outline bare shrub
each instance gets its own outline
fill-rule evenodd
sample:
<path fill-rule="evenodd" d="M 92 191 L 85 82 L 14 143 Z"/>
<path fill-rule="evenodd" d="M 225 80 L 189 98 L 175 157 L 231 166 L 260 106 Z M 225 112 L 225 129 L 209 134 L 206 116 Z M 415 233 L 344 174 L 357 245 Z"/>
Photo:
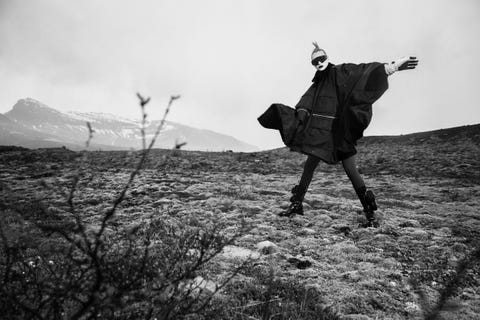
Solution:
<path fill-rule="evenodd" d="M 247 228 L 242 224 L 234 234 L 224 234 L 225 227 L 218 222 L 174 218 L 164 214 L 153 215 L 148 220 L 112 233 L 109 226 L 132 183 L 143 167 L 163 126 L 171 105 L 180 96 L 172 96 L 161 122 L 148 146 L 145 139 L 145 106 L 150 100 L 138 95 L 143 116 L 141 129 L 143 150 L 140 159 L 111 205 L 101 216 L 99 225 L 91 226 L 84 222 L 81 211 L 76 206 L 74 200 L 78 185 L 86 170 L 87 153 L 83 153 L 64 205 L 67 210 L 67 216 L 57 216 L 46 221 L 41 219 L 49 215 L 48 206 L 40 202 L 34 208 L 16 205 L 6 201 L 1 201 L 0 238 L 0 313 L 8 319 L 172 319 L 202 315 L 212 298 L 244 265 L 235 268 L 222 282 L 213 284 L 199 275 L 207 263 L 220 253 L 224 246 L 232 243 Z M 86 143 L 87 148 L 93 136 L 94 130 L 88 122 L 89 137 Z M 88 184 L 91 178 L 82 182 Z"/>

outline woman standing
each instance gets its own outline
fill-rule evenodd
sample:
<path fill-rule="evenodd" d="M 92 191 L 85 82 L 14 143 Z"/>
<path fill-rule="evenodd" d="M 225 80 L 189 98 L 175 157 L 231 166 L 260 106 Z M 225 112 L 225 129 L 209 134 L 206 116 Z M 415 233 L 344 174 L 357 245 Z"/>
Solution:
<path fill-rule="evenodd" d="M 308 155 L 299 184 L 293 187 L 290 207 L 279 215 L 290 217 L 298 214 L 303 215 L 303 200 L 313 176 L 314 171 L 321 160 L 329 164 L 334 164 L 341 161 L 344 169 L 352 184 L 363 207 L 367 220 L 367 226 L 376 226 L 374 212 L 377 208 L 373 192 L 367 189 L 363 180 L 359 173 L 355 163 L 356 146 L 357 140 L 361 138 L 372 117 L 372 105 L 388 88 L 388 77 L 397 71 L 413 69 L 417 66 L 418 60 L 414 57 L 406 57 L 390 63 L 380 63 L 376 62 L 361 64 L 354 64 L 348 63 L 337 65 L 330 63 L 327 53 L 315 43 L 311 58 L 311 63 L 317 70 L 313 79 L 313 83 L 302 97 L 294 109 L 281 104 L 273 104 L 258 120 L 264 127 L 279 130 L 284 142 L 290 149 Z"/>

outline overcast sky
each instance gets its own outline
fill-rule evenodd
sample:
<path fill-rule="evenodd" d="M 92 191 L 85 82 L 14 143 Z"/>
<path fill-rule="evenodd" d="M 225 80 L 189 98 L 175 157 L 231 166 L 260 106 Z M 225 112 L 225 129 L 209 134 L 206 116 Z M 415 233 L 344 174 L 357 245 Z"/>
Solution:
<path fill-rule="evenodd" d="M 311 42 L 316 41 L 328 52 L 332 63 L 386 62 L 408 55 L 416 55 L 421 62 L 416 70 L 397 73 L 390 77 L 390 88 L 374 106 L 374 116 L 366 135 L 400 134 L 470 124 L 480 123 L 480 109 L 478 103 L 480 68 L 480 0 L 389 1 L 385 0 L 304 1 L 256 0 L 149 1 L 97 0 L 32 0 L 28 1 L 0 0 L 0 113 L 8 112 L 18 99 L 30 97 L 63 111 L 105 112 L 138 119 L 140 113 L 135 96 L 137 91 L 153 98 L 147 110 L 151 119 L 160 119 L 170 94 L 181 94 L 182 98 L 174 103 L 169 120 L 230 135 L 262 148 L 282 147 L 279 133 L 262 128 L 255 119 L 272 103 L 277 102 L 293 106 L 308 87 L 315 70 L 310 64 Z"/>

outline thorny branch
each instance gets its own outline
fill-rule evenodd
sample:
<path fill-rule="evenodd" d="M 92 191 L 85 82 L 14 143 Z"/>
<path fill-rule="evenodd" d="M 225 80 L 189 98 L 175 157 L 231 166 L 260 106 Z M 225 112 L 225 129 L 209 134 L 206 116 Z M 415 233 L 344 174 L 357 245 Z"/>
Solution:
<path fill-rule="evenodd" d="M 147 114 L 145 111 L 145 105 L 150 101 L 150 97 L 146 98 L 146 99 L 141 96 L 140 93 L 137 93 L 137 97 L 138 97 L 140 101 L 140 105 L 142 114 L 141 133 L 142 139 L 142 150 L 145 150 L 146 148 L 146 139 L 145 126 L 146 122 Z"/>
<path fill-rule="evenodd" d="M 88 139 L 87 139 L 86 143 L 86 147 L 88 148 L 90 144 L 91 140 L 93 137 L 93 133 L 95 132 L 92 127 L 90 123 L 91 122 L 87 122 L 87 126 L 89 133 Z"/>
<path fill-rule="evenodd" d="M 216 293 L 220 290 L 250 262 L 248 260 L 238 267 L 210 293 L 206 296 L 192 300 L 190 296 L 196 290 L 204 291 L 199 284 L 186 287 L 191 276 L 220 253 L 224 246 L 232 243 L 242 232 L 226 239 L 218 225 L 194 236 L 188 233 L 183 234 L 184 239 L 174 238 L 174 248 L 179 247 L 180 257 L 174 249 L 168 257 L 173 258 L 167 262 L 177 266 L 165 265 L 165 270 L 158 270 L 151 266 L 151 242 L 152 230 L 147 229 L 143 246 L 132 240 L 138 229 L 134 230 L 130 236 L 127 249 L 120 244 L 119 257 L 109 255 L 113 250 L 104 250 L 105 232 L 106 226 L 115 213 L 135 179 L 144 166 L 150 152 L 164 125 L 172 103 L 181 96 L 171 96 L 163 117 L 148 145 L 146 141 L 145 129 L 146 115 L 144 107 L 151 100 L 137 94 L 142 111 L 142 141 L 143 151 L 138 162 L 109 209 L 102 217 L 99 230 L 91 234 L 86 231 L 86 226 L 74 201 L 87 155 L 83 154 L 82 159 L 67 195 L 68 212 L 75 218 L 75 227 L 66 229 L 53 225 L 36 224 L 41 230 L 59 234 L 68 245 L 60 251 L 65 265 L 47 265 L 42 270 L 36 269 L 32 272 L 34 287 L 29 287 L 23 282 L 19 284 L 22 290 L 33 290 L 37 296 L 30 301 L 28 297 L 17 296 L 15 292 L 6 294 L 6 300 L 22 310 L 23 314 L 29 314 L 32 318 L 41 319 L 53 317 L 69 319 L 93 319 L 99 317 L 101 311 L 114 316 L 116 304 L 125 302 L 119 299 L 130 299 L 129 294 L 144 296 L 143 303 L 148 304 L 143 312 L 147 319 L 156 316 L 156 312 L 165 315 L 174 315 L 200 312 L 206 308 Z M 156 290 L 152 284 L 158 279 L 174 285 L 176 297 L 169 295 L 172 300 L 185 298 L 181 305 L 157 306 Z M 11 280 L 12 258 L 3 226 L 0 220 L 0 236 L 7 259 L 2 261 L 7 268 L 3 267 L 3 284 Z M 110 288 L 117 274 L 114 274 L 118 257 L 124 260 L 135 259 L 134 263 L 128 265 L 121 275 L 121 279 Z M 188 252 L 190 247 L 197 249 L 199 254 L 189 261 L 184 255 Z M 86 144 L 88 148 L 95 132 L 90 123 L 86 123 L 89 134 Z M 28 264 L 20 261 L 17 270 L 28 269 Z M 175 149 L 180 149 L 185 143 L 176 142 Z M 246 231 L 242 222 L 242 231 Z M 38 275 L 47 276 L 39 279 Z M 159 237 L 171 236 L 163 234 Z M 148 279 L 151 284 L 145 284 Z M 159 257 L 153 259 L 154 263 Z M 2 287 L 1 292 L 6 292 Z"/>
<path fill-rule="evenodd" d="M 425 320 L 433 320 L 437 319 L 441 312 L 448 307 L 448 300 L 455 295 L 461 282 L 468 270 L 477 264 L 480 260 L 480 247 L 474 248 L 474 250 L 458 263 L 455 273 L 448 280 L 440 291 L 440 295 L 433 308 L 425 293 L 415 281 L 410 281 L 419 297 Z"/>
<path fill-rule="evenodd" d="M 96 235 L 94 253 L 96 254 L 98 250 L 101 243 L 101 236 L 102 236 L 108 221 L 111 219 L 120 203 L 123 201 L 127 191 L 130 187 L 135 178 L 138 174 L 142 168 L 159 134 L 163 127 L 165 122 L 171 106 L 174 101 L 180 98 L 180 94 L 175 96 L 171 96 L 168 104 L 162 119 L 153 137 L 152 138 L 148 147 L 142 154 L 141 158 L 136 167 L 131 173 L 129 179 L 114 202 L 111 208 L 107 211 L 102 220 L 101 226 L 99 230 Z M 140 101 L 140 105 L 145 105 L 150 99 L 145 100 L 138 94 Z"/>

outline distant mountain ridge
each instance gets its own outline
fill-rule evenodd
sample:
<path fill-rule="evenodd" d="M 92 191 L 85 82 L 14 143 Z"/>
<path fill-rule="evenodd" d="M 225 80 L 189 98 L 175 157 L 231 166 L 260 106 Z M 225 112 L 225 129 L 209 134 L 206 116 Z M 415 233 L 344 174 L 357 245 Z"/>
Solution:
<path fill-rule="evenodd" d="M 71 149 L 84 149 L 88 134 L 86 122 L 90 122 L 95 131 L 90 148 L 108 150 L 139 149 L 142 145 L 140 127 L 140 122 L 109 114 L 101 113 L 61 112 L 31 98 L 26 98 L 18 101 L 9 112 L 0 115 L 0 145 L 14 145 L 32 148 L 65 146 Z M 246 143 L 227 135 L 208 130 L 194 128 L 174 122 L 166 121 L 165 125 L 156 142 L 154 148 L 172 148 L 178 142 L 186 142 L 184 149 L 206 151 L 220 151 L 231 150 L 240 152 L 257 151 L 257 147 Z M 147 122 L 146 135 L 148 140 L 152 137 L 160 121 L 155 120 Z"/>

